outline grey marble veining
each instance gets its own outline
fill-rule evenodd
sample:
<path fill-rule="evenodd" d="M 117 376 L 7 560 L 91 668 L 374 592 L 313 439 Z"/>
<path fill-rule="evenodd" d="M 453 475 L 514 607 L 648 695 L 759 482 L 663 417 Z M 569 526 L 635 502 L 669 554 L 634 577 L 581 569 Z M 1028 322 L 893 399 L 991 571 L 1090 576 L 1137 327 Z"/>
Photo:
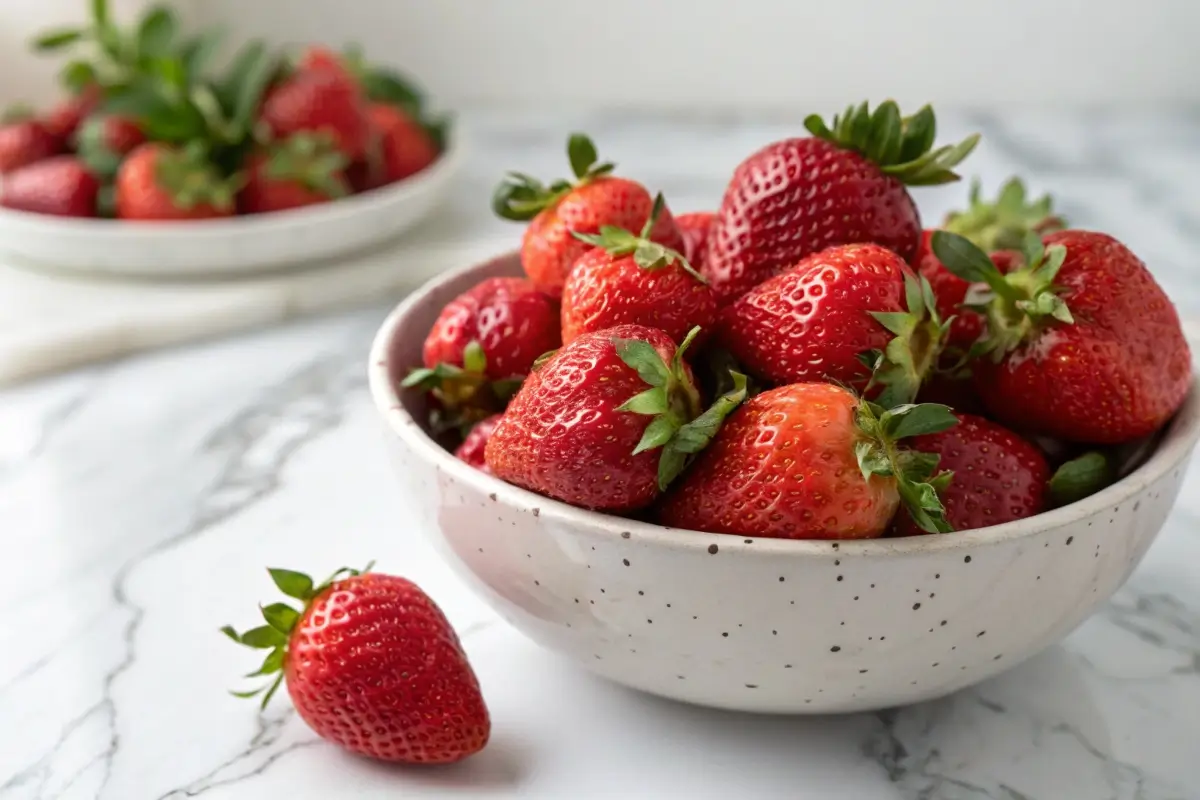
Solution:
<path fill-rule="evenodd" d="M 0 590 L 0 800 L 315 797 L 714 797 L 721 796 L 939 800 L 1196 800 L 1200 793 L 1200 491 L 1200 474 L 1190 477 L 1167 529 L 1127 587 L 1064 643 L 991 682 L 938 701 L 879 714 L 837 718 L 767 719 L 705 711 L 645 698 L 592 679 L 525 642 L 464 589 L 429 549 L 393 490 L 374 414 L 364 394 L 366 345 L 387 308 L 383 307 L 105 365 L 0 393 L 0 514 L 9 566 Z M 269 564 L 322 571 L 372 558 L 423 583 L 463 633 L 495 717 L 495 740 L 480 758 L 443 772 L 396 770 L 354 759 L 318 743 L 283 701 L 263 714 L 225 694 L 253 664 L 215 633 L 223 622 L 247 623 L 271 588 L 261 568 Z M 1052 189 L 1073 223 L 1114 232 L 1146 260 L 1187 317 L 1200 317 L 1200 193 L 1200 114 L 1070 114 L 1032 112 L 1018 115 L 949 114 L 941 122 L 946 139 L 980 129 L 985 141 L 969 166 L 991 189 L 1016 172 L 1039 190 Z M 439 225 L 451 237 L 518 236 L 519 229 L 489 217 L 490 186 L 505 167 L 551 176 L 564 173 L 563 141 L 568 130 L 589 130 L 602 152 L 685 211 L 716 206 L 731 168 L 754 147 L 800 130 L 796 118 L 648 117 L 617 113 L 480 111 L 463 115 L 473 151 L 465 177 Z M 964 185 L 922 191 L 917 199 L 931 221 L 963 200 Z"/>

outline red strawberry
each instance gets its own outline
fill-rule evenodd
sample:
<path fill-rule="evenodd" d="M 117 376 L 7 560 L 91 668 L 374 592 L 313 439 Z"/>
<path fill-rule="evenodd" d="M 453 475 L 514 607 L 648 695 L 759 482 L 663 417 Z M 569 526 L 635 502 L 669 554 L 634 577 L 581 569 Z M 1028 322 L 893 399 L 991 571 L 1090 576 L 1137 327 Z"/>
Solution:
<path fill-rule="evenodd" d="M 76 148 L 80 157 L 93 173 L 107 180 L 116 175 L 125 157 L 147 140 L 137 122 L 129 118 L 113 115 L 90 116 L 79 128 L 76 138 Z"/>
<path fill-rule="evenodd" d="M 275 138 L 286 138 L 297 133 L 324 133 L 332 137 L 335 146 L 351 160 L 359 158 L 366 152 L 370 131 L 365 99 L 359 86 L 351 79 L 334 71 L 322 69 L 295 73 L 271 89 L 265 97 L 260 114 L 261 122 Z"/>
<path fill-rule="evenodd" d="M 573 233 L 598 233 L 601 226 L 609 225 L 630 230 L 640 230 L 650 216 L 654 200 L 642 184 L 609 175 L 614 168 L 611 163 L 597 164 L 596 148 L 589 138 L 581 134 L 572 134 L 568 142 L 568 155 L 577 182 L 558 180 L 547 187 L 533 177 L 511 172 L 497 188 L 493 198 L 493 211 L 507 220 L 531 221 L 524 235 L 521 252 L 524 271 L 539 288 L 556 297 L 561 295 L 563 283 L 575 262 L 590 246 L 574 238 Z M 664 211 L 651 232 L 650 239 L 678 251 L 683 249 L 684 241 L 669 211 Z"/>
<path fill-rule="evenodd" d="M 824 383 L 799 383 L 763 392 L 746 401 L 727 421 L 681 482 L 667 494 L 657 512 L 663 525 L 690 530 L 787 539 L 843 539 L 874 538 L 883 535 L 902 500 L 929 531 L 949 531 L 931 479 L 937 460 L 918 453 L 896 450 L 895 441 L 910 436 L 944 430 L 956 422 L 945 406 L 909 405 L 890 412 L 858 398 L 843 388 Z"/>
<path fill-rule="evenodd" d="M 684 239 L 684 248 L 683 252 L 689 262 L 698 268 L 703 265 L 707 257 L 709 235 L 716 212 L 693 212 L 675 217 L 676 223 Z"/>
<path fill-rule="evenodd" d="M 354 73 L 343 54 L 321 45 L 311 45 L 306 48 L 297 64 L 297 70 L 302 71 L 328 71 L 356 80 Z"/>
<path fill-rule="evenodd" d="M 97 199 L 100 187 L 98 181 L 76 157 L 64 155 L 38 161 L 6 175 L 0 193 L 0 206 L 36 213 L 70 217 L 94 217 L 97 213 Z"/>
<path fill-rule="evenodd" d="M 1182 403 L 1191 382 L 1191 357 L 1175 308 L 1141 261 L 1117 240 L 1105 234 L 1071 230 L 1047 235 L 1043 242 L 1030 241 L 1022 267 L 1004 276 L 971 241 L 946 231 L 935 233 L 932 247 L 945 266 L 964 280 L 987 283 L 996 297 L 986 308 L 990 353 L 972 364 L 977 388 L 993 417 L 1016 429 L 1072 441 L 1113 444 L 1145 436 L 1162 426 Z"/>
<path fill-rule="evenodd" d="M 460 446 L 455 450 L 454 455 L 459 459 L 473 467 L 487 473 L 491 472 L 486 463 L 485 454 L 486 445 L 497 425 L 502 418 L 502 414 L 495 414 L 475 424 Z"/>
<path fill-rule="evenodd" d="M 71 141 L 84 119 L 92 114 L 102 99 L 102 90 L 94 84 L 85 88 L 77 94 L 62 101 L 43 116 L 43 123 L 53 136 L 63 142 Z"/>
<path fill-rule="evenodd" d="M 397 577 L 343 568 L 317 587 L 308 575 L 274 568 L 270 576 L 284 594 L 301 602 L 301 610 L 287 603 L 276 603 L 260 608 L 267 624 L 240 634 L 228 626 L 221 630 L 239 644 L 269 651 L 257 675 L 275 676 L 273 682 L 255 691 L 234 694 L 247 698 L 264 692 L 263 708 L 284 680 L 298 715 L 321 737 L 359 754 L 387 761 L 414 763 L 446 763 L 458 761 L 484 749 L 490 734 L 489 715 L 476 678 L 458 638 L 438 606 L 413 582 Z"/>
<path fill-rule="evenodd" d="M 348 195 L 349 188 L 343 171 L 347 164 L 347 158 L 333 147 L 328 137 L 310 134 L 296 134 L 286 139 L 272 144 L 251 155 L 246 165 L 247 179 L 239 197 L 239 208 L 244 213 L 261 213 L 291 209 L 327 202 Z"/>
<path fill-rule="evenodd" d="M 378 165 L 371 165 L 373 180 L 377 180 L 379 185 L 385 185 L 405 179 L 423 170 L 435 161 L 439 154 L 437 143 L 419 121 L 404 111 L 391 105 L 376 103 L 369 107 L 368 114 L 379 151 Z"/>
<path fill-rule="evenodd" d="M 906 445 L 912 450 L 939 456 L 938 468 L 949 473 L 938 488 L 945 508 L 945 517 L 953 529 L 958 531 L 982 528 L 1032 516 L 1045 510 L 1047 503 L 1047 482 L 1050 477 L 1050 468 L 1045 457 L 1037 447 L 1005 428 L 984 418 L 968 414 L 956 414 L 958 425 L 943 431 L 914 438 Z M 896 535 L 907 536 L 924 533 L 906 512 L 896 519 Z"/>
<path fill-rule="evenodd" d="M 680 253 L 653 242 L 646 238 L 665 205 L 659 193 L 650 218 L 639 235 L 611 226 L 602 226 L 600 234 L 576 234 L 576 238 L 597 246 L 579 258 L 567 278 L 562 297 L 562 331 L 564 343 L 569 343 L 581 335 L 628 323 L 644 325 L 662 330 L 677 342 L 682 342 L 691 330 L 698 326 L 707 331 L 717 316 L 716 298 L 703 279 Z"/>
<path fill-rule="evenodd" d="M 932 371 L 939 355 L 944 326 L 930 308 L 933 299 L 897 254 L 873 244 L 837 246 L 804 259 L 792 269 L 766 281 L 722 311 L 718 327 L 718 341 L 754 375 L 776 384 L 828 380 L 864 389 L 877 359 L 862 360 L 862 354 L 875 350 L 885 355 L 886 368 L 877 373 L 877 381 L 892 388 L 887 397 L 879 400 L 885 406 L 912 401 L 922 379 Z"/>
<path fill-rule="evenodd" d="M 580 507 L 615 512 L 631 512 L 649 505 L 683 469 L 689 457 L 704 447 L 724 418 L 745 395 L 745 381 L 701 415 L 700 400 L 690 370 L 681 358 L 691 338 L 678 347 L 665 332 L 639 325 L 622 325 L 603 331 L 585 334 L 568 344 L 528 377 L 486 444 L 486 463 L 503 480 Z"/>
<path fill-rule="evenodd" d="M 804 121 L 814 137 L 788 139 L 769 145 L 751 156 L 736 169 L 713 224 L 704 271 L 723 303 L 732 301 L 750 289 L 807 256 L 831 246 L 870 242 L 889 248 L 908 261 L 916 254 L 921 228 L 918 211 L 905 187 L 944 183 L 958 178 L 950 169 L 968 155 L 979 139 L 975 134 L 956 146 L 931 150 L 935 135 L 935 115 L 928 105 L 912 117 L 902 119 L 895 103 L 887 100 L 871 115 L 865 102 L 833 120 L 832 131 L 815 114 Z"/>
<path fill-rule="evenodd" d="M 42 123 L 32 120 L 23 120 L 0 125 L 0 175 L 6 174 L 39 161 L 44 160 L 63 152 L 63 140 L 54 134 Z"/>
<path fill-rule="evenodd" d="M 435 428 L 466 426 L 495 411 L 500 410 L 538 358 L 561 345 L 559 313 L 556 303 L 525 279 L 508 277 L 486 279 L 447 304 L 435 322 L 424 343 L 423 356 L 424 367 L 412 371 L 402 384 L 406 387 L 414 387 L 433 392 L 438 407 Z"/>
<path fill-rule="evenodd" d="M 241 176 L 223 178 L 208 159 L 206 149 L 198 143 L 179 148 L 151 141 L 136 148 L 121 165 L 115 184 L 115 197 L 117 217 L 130 220 L 179 220 L 224 217 L 234 214 L 234 200 Z"/>

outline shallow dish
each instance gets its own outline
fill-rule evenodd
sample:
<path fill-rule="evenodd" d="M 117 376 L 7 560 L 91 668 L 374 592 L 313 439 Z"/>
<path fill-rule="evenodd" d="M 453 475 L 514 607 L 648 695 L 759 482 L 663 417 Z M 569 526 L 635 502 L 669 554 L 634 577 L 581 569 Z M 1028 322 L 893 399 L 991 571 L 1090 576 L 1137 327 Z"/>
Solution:
<path fill-rule="evenodd" d="M 53 271 L 91 275 L 154 278 L 232 277 L 303 267 L 366 250 L 400 235 L 424 218 L 444 196 L 463 159 L 461 134 L 453 133 L 441 158 L 427 169 L 401 182 L 327 204 L 268 214 L 182 222 L 128 223 L 99 219 L 67 219 L 0 208 L 0 257 Z"/>
<path fill-rule="evenodd" d="M 486 277 L 519 274 L 519 258 L 513 253 L 431 282 L 403 302 L 385 321 L 373 344 L 369 369 L 372 397 L 386 424 L 399 478 L 420 526 L 433 536 L 462 574 L 513 625 L 547 648 L 567 655 L 602 676 L 634 688 L 691 703 L 756 712 L 827 713 L 887 708 L 941 696 L 995 675 L 1063 638 L 1121 586 L 1143 557 L 1174 503 L 1200 428 L 1200 396 L 1195 387 L 1145 463 L 1115 485 L 1079 503 L 1014 523 L 947 535 L 851 542 L 786 541 L 683 531 L 584 511 L 501 482 L 460 462 L 425 433 L 423 397 L 397 391 L 398 380 L 419 360 L 424 337 L 443 304 Z"/>

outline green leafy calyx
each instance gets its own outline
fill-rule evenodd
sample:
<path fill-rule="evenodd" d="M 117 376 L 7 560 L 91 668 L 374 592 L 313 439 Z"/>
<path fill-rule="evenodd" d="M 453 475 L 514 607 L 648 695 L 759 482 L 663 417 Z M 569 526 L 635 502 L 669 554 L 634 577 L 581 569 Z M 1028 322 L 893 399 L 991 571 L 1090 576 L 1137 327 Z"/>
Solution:
<path fill-rule="evenodd" d="M 954 426 L 959 421 L 947 406 L 935 404 L 907 404 L 888 409 L 876 403 L 860 400 L 856 417 L 859 437 L 854 450 L 864 479 L 868 480 L 874 475 L 895 478 L 900 499 L 918 526 L 929 533 L 944 533 L 952 530 L 945 518 L 945 510 L 937 493 L 949 483 L 951 474 L 947 472 L 937 473 L 938 455 L 898 448 L 897 443 L 901 439 L 940 432 Z"/>
<path fill-rule="evenodd" d="M 489 416 L 503 411 L 524 380 L 524 375 L 498 380 L 488 379 L 486 354 L 479 341 L 471 340 L 463 350 L 462 365 L 441 362 L 432 367 L 413 368 L 401 382 L 402 387 L 427 392 L 436 400 L 430 414 L 430 427 L 436 433 L 458 430 L 463 437 L 475 424 Z M 553 351 L 538 358 L 541 363 L 553 356 Z M 541 365 L 535 361 L 534 369 Z"/>
<path fill-rule="evenodd" d="M 268 146 L 265 175 L 272 180 L 297 182 L 310 191 L 318 192 L 330 198 L 339 198 L 345 196 L 348 190 L 341 172 L 348 166 L 349 160 L 335 145 L 332 137 L 324 133 L 298 133 Z"/>
<path fill-rule="evenodd" d="M 1067 221 L 1053 212 L 1053 199 L 1048 194 L 1036 199 L 1029 198 L 1025 186 L 1019 178 L 1012 177 L 1002 186 L 996 199 L 989 202 L 981 198 L 981 186 L 977 178 L 972 183 L 968 208 L 960 212 L 952 212 L 947 216 L 943 226 L 945 230 L 964 236 L 988 253 L 1003 250 L 1021 250 L 1030 232 L 1042 235 L 1064 229 Z"/>
<path fill-rule="evenodd" d="M 633 453 L 661 449 L 657 477 L 659 488 L 663 490 L 683 471 L 694 456 L 706 447 L 719 430 L 725 418 L 747 397 L 746 377 L 740 373 L 730 372 L 731 388 L 717 399 L 707 410 L 701 411 L 699 392 L 693 384 L 683 359 L 684 354 L 700 331 L 698 327 L 692 329 L 678 348 L 668 364 L 651 344 L 643 340 L 614 338 L 613 342 L 617 355 L 628 366 L 635 370 L 650 388 L 634 396 L 616 410 L 653 417 Z"/>
<path fill-rule="evenodd" d="M 896 312 L 875 312 L 871 314 L 881 325 L 894 335 L 883 351 L 870 351 L 861 359 L 873 371 L 868 390 L 875 386 L 883 387 L 876 400 L 877 405 L 887 408 L 912 403 L 915 399 L 923 381 L 937 370 L 939 357 L 943 350 L 950 322 L 941 320 L 932 288 L 926 278 L 906 273 L 904 280 L 907 311 Z"/>
<path fill-rule="evenodd" d="M 1066 258 L 1066 249 L 1059 244 L 1046 248 L 1037 233 L 1029 233 L 1022 246 L 1023 265 L 1015 271 L 1003 275 L 987 254 L 967 238 L 947 231 L 936 231 L 930 241 L 934 254 L 949 271 L 966 281 L 985 285 L 987 291 L 971 293 L 971 305 L 986 314 L 988 332 L 977 348 L 978 354 L 990 352 L 997 362 L 1044 326 L 1075 323 L 1070 310 L 1060 295 L 1061 287 L 1055 284 L 1055 279 Z"/>
<path fill-rule="evenodd" d="M 545 209 L 553 206 L 573 189 L 611 173 L 616 166 L 609 162 L 598 163 L 598 155 L 594 144 L 589 137 L 581 133 L 572 133 L 568 139 L 567 154 L 575 180 L 556 180 L 547 186 L 537 179 L 524 173 L 510 172 L 505 176 L 494 191 L 492 202 L 493 211 L 502 218 L 517 221 L 528 221 Z"/>
<path fill-rule="evenodd" d="M 1117 476 L 1115 466 L 1112 460 L 1106 453 L 1099 451 L 1090 451 L 1061 465 L 1050 479 L 1048 487 L 1051 503 L 1054 507 L 1060 507 L 1083 499 L 1103 489 L 1115 481 Z"/>
<path fill-rule="evenodd" d="M 858 106 L 850 106 L 840 115 L 835 115 L 830 126 L 816 114 L 807 117 L 804 122 L 806 128 L 815 136 L 844 148 L 857 152 L 877 164 L 883 172 L 910 186 L 935 185 L 956 181 L 961 177 L 951 170 L 969 155 L 979 141 L 979 134 L 973 134 L 957 144 L 934 149 L 937 122 L 932 107 L 927 105 L 911 116 L 903 118 L 895 101 L 887 100 L 871 111 L 866 100 Z"/>
<path fill-rule="evenodd" d="M 232 209 L 237 194 L 244 184 L 244 176 L 241 172 L 230 176 L 223 176 L 212 162 L 209 149 L 204 142 L 196 141 L 179 148 L 161 148 L 155 164 L 155 177 L 159 187 L 167 193 L 178 208 L 189 209 L 206 204 L 221 210 Z"/>
<path fill-rule="evenodd" d="M 572 235 L 577 239 L 600 248 L 617 257 L 632 256 L 636 264 L 644 270 L 653 271 L 675 264 L 699 282 L 707 284 L 706 279 L 696 271 L 682 254 L 650 239 L 651 232 L 665 208 L 664 196 L 660 192 L 655 199 L 651 213 L 639 234 L 634 234 L 621 227 L 609 225 L 600 226 L 598 234 L 589 234 L 572 231 Z"/>
<path fill-rule="evenodd" d="M 342 568 L 316 586 L 311 577 L 305 574 L 284 569 L 271 568 L 268 572 L 274 583 L 284 595 L 301 603 L 299 609 L 288 603 L 279 602 L 259 607 L 265 624 L 239 633 L 231 626 L 222 627 L 221 632 L 238 644 L 255 649 L 268 651 L 259 669 L 244 676 L 250 678 L 276 676 L 253 690 L 232 692 L 236 697 L 249 698 L 262 695 L 261 707 L 265 708 L 284 680 L 284 670 L 290 637 L 295 627 L 307 611 L 314 599 L 324 593 L 337 581 L 367 573 L 373 567 L 373 561 L 362 570 Z"/>

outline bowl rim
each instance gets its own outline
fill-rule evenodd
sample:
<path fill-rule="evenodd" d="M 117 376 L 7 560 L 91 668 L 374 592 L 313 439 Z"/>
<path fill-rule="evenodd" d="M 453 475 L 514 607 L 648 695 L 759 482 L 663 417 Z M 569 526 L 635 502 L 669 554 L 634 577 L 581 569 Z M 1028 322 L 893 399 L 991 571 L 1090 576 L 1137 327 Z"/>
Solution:
<path fill-rule="evenodd" d="M 118 239 L 169 239 L 177 242 L 180 236 L 187 235 L 202 238 L 219 238 L 262 235 L 271 232 L 285 232 L 301 226 L 331 223 L 361 213 L 367 209 L 381 210 L 420 196 L 458 170 L 464 158 L 463 138 L 456 125 L 448 134 L 445 147 L 437 159 L 427 168 L 403 180 L 327 203 L 261 214 L 209 219 L 138 222 L 133 223 L 103 218 L 66 218 L 0 207 L 0 225 L 19 225 L 43 235 L 86 236 L 99 241 Z"/>
<path fill-rule="evenodd" d="M 371 345 L 368 366 L 369 390 L 375 407 L 390 429 L 417 457 L 506 506 L 530 510 L 536 508 L 541 521 L 569 525 L 616 539 L 634 536 L 641 542 L 671 549 L 705 550 L 715 543 L 763 555 L 782 556 L 906 556 L 961 551 L 1037 535 L 1098 515 L 1124 503 L 1185 461 L 1200 437 L 1200 378 L 1194 377 L 1186 398 L 1167 425 L 1165 435 L 1153 453 L 1133 472 L 1101 491 L 1078 502 L 1023 519 L 969 531 L 898 538 L 853 540 L 798 540 L 679 529 L 579 508 L 502 481 L 465 463 L 434 441 L 402 404 L 397 387 L 390 379 L 389 347 L 397 327 L 439 289 L 500 260 L 514 258 L 518 252 L 511 251 L 477 264 L 449 272 L 425 283 L 397 305 L 380 326 Z"/>

